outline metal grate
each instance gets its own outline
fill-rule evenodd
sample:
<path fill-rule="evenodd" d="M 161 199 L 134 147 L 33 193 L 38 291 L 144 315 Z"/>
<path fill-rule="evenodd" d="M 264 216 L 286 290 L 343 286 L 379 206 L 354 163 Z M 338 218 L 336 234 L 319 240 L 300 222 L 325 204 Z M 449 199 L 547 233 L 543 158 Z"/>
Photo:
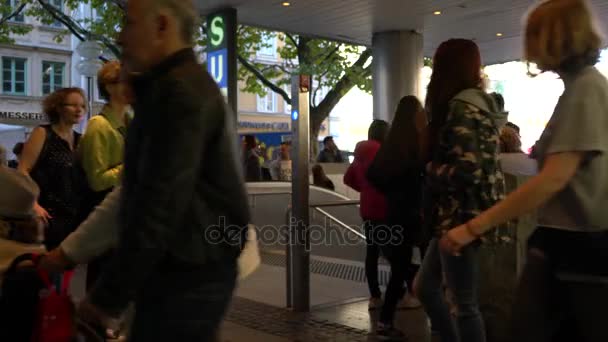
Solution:
<path fill-rule="evenodd" d="M 365 283 L 366 282 L 365 269 L 364 264 L 360 262 L 346 261 L 342 263 L 335 261 L 322 260 L 322 258 L 311 256 L 310 261 L 310 273 L 322 275 L 339 279 Z M 272 266 L 285 267 L 286 263 L 286 258 L 283 254 L 267 253 L 261 253 L 262 263 Z M 390 276 L 390 268 L 385 265 L 379 265 L 379 284 L 382 286 L 387 286 Z"/>

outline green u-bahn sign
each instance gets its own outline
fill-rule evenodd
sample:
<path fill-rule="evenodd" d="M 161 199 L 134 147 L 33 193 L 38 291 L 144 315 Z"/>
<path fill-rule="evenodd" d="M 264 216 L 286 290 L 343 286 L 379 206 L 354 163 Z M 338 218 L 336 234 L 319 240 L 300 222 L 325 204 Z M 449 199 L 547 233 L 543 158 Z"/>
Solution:
<path fill-rule="evenodd" d="M 207 70 L 214 79 L 236 114 L 237 96 L 237 87 L 236 44 L 236 9 L 228 9 L 212 14 L 207 17 L 207 36 L 208 40 L 207 53 Z"/>

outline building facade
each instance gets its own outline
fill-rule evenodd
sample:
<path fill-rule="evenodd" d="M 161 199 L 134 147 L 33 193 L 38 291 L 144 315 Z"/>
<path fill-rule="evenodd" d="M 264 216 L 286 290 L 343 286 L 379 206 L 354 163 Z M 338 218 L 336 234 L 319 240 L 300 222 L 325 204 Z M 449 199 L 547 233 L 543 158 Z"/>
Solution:
<path fill-rule="evenodd" d="M 6 44 L 0 45 L 0 119 L 0 144 L 9 151 L 9 159 L 14 157 L 11 152 L 13 146 L 18 142 L 24 141 L 34 127 L 47 123 L 46 115 L 40 110 L 43 98 L 59 88 L 76 86 L 86 89 L 87 80 L 79 74 L 76 67 L 81 58 L 75 51 L 79 41 L 70 34 L 65 34 L 65 29 L 61 23 L 55 22 L 48 25 L 42 23 L 31 17 L 21 14 L 11 19 L 9 25 L 22 25 L 31 27 L 29 34 L 13 36 L 14 44 Z M 90 95 L 94 98 L 92 112 L 98 111 L 101 104 L 95 88 Z M 68 13 L 63 4 L 63 0 L 49 0 L 50 3 Z M 81 7 L 69 15 L 76 17 L 83 15 L 85 6 Z M 85 121 L 77 130 L 83 130 L 86 125 Z"/>

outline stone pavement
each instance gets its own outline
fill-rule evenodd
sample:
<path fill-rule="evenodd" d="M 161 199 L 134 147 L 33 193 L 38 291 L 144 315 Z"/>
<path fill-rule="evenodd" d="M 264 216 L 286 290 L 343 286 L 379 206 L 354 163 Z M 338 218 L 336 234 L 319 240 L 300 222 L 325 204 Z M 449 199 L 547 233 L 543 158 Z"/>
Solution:
<path fill-rule="evenodd" d="M 374 331 L 377 320 L 378 311 L 368 312 L 367 307 L 367 299 L 363 298 L 315 308 L 309 313 L 299 313 L 238 297 L 235 297 L 226 318 L 221 333 L 222 341 L 245 341 L 249 342 L 264 341 L 297 341 L 301 342 L 348 341 L 377 341 Z M 407 336 L 406 342 L 432 342 L 425 316 L 421 309 L 415 310 L 399 310 L 396 319 L 396 324 Z"/>
<path fill-rule="evenodd" d="M 221 327 L 220 338 L 221 342 L 275 342 L 294 341 L 303 342 L 378 341 L 374 333 L 380 310 L 368 311 L 367 304 L 368 287 L 355 270 L 355 266 L 346 261 L 338 261 L 326 258 L 313 260 L 313 264 L 319 261 L 319 268 L 311 267 L 311 311 L 307 313 L 296 313 L 286 308 L 285 291 L 285 268 L 266 256 L 262 265 L 249 277 L 240 283 L 230 308 Z M 396 326 L 407 335 L 407 342 L 437 342 L 431 339 L 426 316 L 420 308 L 415 310 L 398 310 L 396 317 Z M 82 273 L 78 278 L 84 278 Z"/>

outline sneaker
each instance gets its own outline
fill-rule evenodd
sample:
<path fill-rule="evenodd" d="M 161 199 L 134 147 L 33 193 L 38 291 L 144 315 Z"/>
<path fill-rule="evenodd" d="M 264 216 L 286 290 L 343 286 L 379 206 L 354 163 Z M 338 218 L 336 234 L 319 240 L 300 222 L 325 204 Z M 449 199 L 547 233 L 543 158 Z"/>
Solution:
<path fill-rule="evenodd" d="M 378 322 L 376 333 L 378 340 L 385 341 L 408 341 L 404 333 L 397 329 L 392 325 Z"/>
<path fill-rule="evenodd" d="M 383 305 L 383 301 L 382 298 L 378 297 L 371 297 L 369 300 L 368 310 L 375 310 L 379 308 Z"/>
<path fill-rule="evenodd" d="M 415 297 L 411 295 L 408 293 L 400 300 L 397 306 L 397 309 L 416 309 L 421 307 L 422 305 L 420 301 Z"/>

